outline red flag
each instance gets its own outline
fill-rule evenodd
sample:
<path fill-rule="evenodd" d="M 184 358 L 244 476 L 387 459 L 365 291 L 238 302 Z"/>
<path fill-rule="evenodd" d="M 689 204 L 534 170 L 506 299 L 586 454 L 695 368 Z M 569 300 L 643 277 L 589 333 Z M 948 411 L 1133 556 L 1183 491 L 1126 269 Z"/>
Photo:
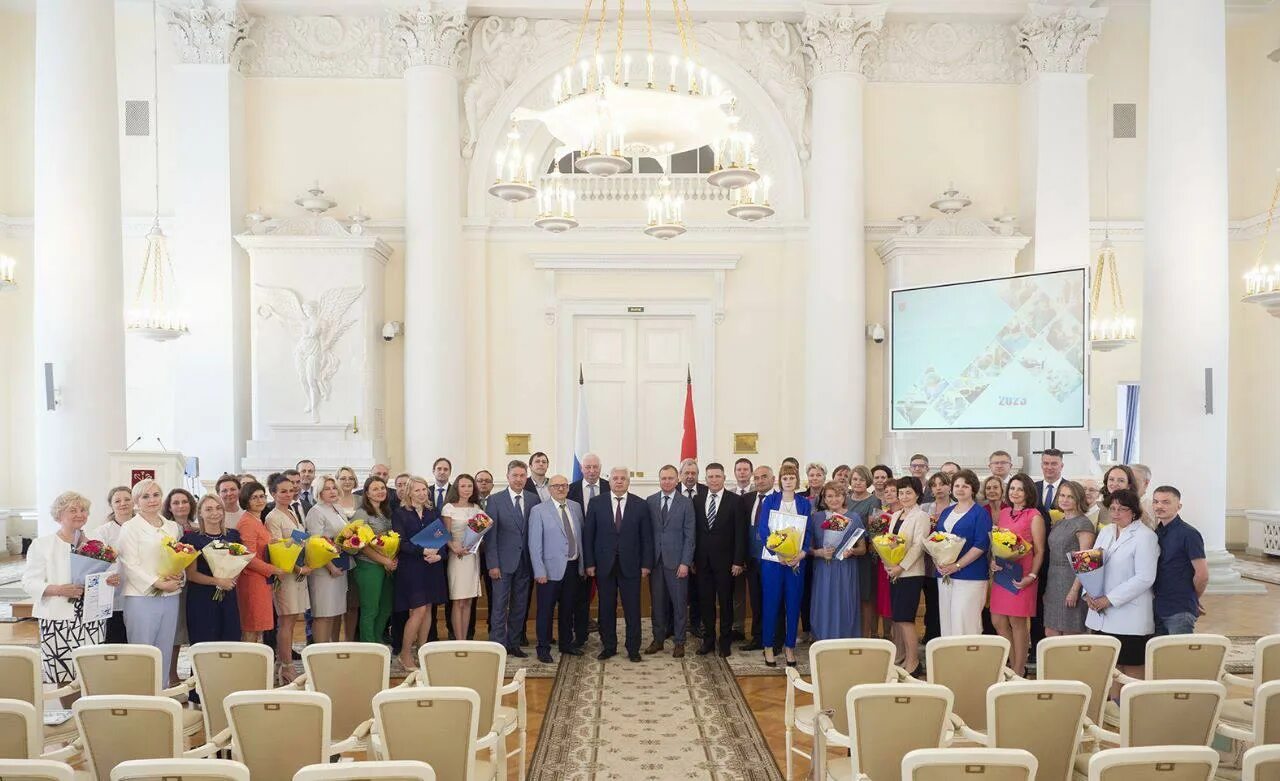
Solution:
<path fill-rule="evenodd" d="M 697 442 L 695 416 L 693 402 L 691 372 L 687 376 L 687 385 L 683 419 L 683 431 L 681 444 L 680 459 L 697 458 Z"/>

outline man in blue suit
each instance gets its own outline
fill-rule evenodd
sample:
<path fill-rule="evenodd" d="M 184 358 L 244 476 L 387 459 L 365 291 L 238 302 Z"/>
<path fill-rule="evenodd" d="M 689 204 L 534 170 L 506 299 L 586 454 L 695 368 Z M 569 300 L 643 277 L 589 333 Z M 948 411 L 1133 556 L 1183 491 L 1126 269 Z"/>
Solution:
<path fill-rule="evenodd" d="M 672 465 L 665 465 L 659 471 L 660 491 L 647 498 L 654 539 L 654 568 L 649 580 L 651 596 L 653 640 L 643 653 L 652 654 L 662 651 L 669 626 L 674 623 L 674 658 L 684 657 L 687 622 L 687 588 L 694 555 L 696 528 L 693 502 L 677 490 L 679 479 L 677 469 Z M 671 604 L 675 604 L 674 617 L 670 614 Z"/>
<path fill-rule="evenodd" d="M 530 513 L 529 544 L 533 576 L 537 583 L 536 652 L 540 662 L 551 663 L 550 648 L 552 617 L 558 606 L 558 631 L 559 649 L 562 654 L 582 655 L 578 647 L 586 642 L 588 625 L 586 605 L 585 557 L 583 553 L 583 512 L 579 503 L 567 499 L 569 481 L 564 475 L 554 475 L 545 482 L 550 498 L 536 505 Z"/>
<path fill-rule="evenodd" d="M 620 594 L 626 625 L 625 642 L 629 661 L 640 662 L 640 593 L 642 577 L 650 574 L 653 560 L 653 536 L 648 507 L 640 497 L 629 492 L 630 474 L 626 467 L 614 467 L 610 473 L 610 492 L 597 497 L 588 506 L 584 537 L 584 550 L 586 557 L 586 575 L 597 577 L 598 603 L 598 620 L 603 649 L 596 658 L 605 660 L 617 654 L 617 603 Z"/>
<path fill-rule="evenodd" d="M 536 492 L 526 491 L 527 467 L 522 460 L 509 461 L 507 473 L 508 490 L 491 495 L 486 504 L 486 512 L 494 522 L 484 541 L 484 556 L 491 580 L 490 640 L 503 644 L 509 656 L 524 658 L 528 656 L 518 645 L 518 639 L 525 626 L 532 571 L 528 546 L 528 521 L 532 508 L 540 502 Z"/>

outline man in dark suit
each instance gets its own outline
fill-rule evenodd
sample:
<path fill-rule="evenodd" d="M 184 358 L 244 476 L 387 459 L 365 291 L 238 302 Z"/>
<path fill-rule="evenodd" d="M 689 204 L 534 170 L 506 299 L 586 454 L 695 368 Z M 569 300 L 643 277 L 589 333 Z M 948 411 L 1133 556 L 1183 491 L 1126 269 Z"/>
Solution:
<path fill-rule="evenodd" d="M 313 494 L 313 485 L 316 475 L 316 468 L 314 462 L 309 459 L 303 459 L 298 461 L 294 468 L 298 471 L 299 487 L 298 500 L 301 504 L 305 515 L 315 504 L 316 498 Z"/>
<path fill-rule="evenodd" d="M 432 504 L 438 514 L 446 503 L 451 486 L 450 479 L 452 472 L 452 463 L 447 457 L 439 457 L 433 462 L 432 475 L 434 480 L 430 488 Z M 428 642 L 435 642 L 438 638 L 436 608 L 443 607 L 448 639 L 453 640 L 462 638 L 455 638 L 452 623 L 451 610 L 447 603 L 441 606 L 432 603 L 430 608 Z M 471 600 L 472 609 L 467 640 L 473 639 L 476 625 L 475 612 L 477 600 Z"/>
<path fill-rule="evenodd" d="M 583 479 L 570 484 L 568 499 L 579 503 L 582 507 L 588 508 L 593 499 L 608 492 L 608 487 L 601 479 L 601 461 L 595 453 L 588 453 L 582 457 L 580 465 Z"/>
<path fill-rule="evenodd" d="M 688 458 L 681 461 L 679 466 L 680 482 L 679 491 L 695 505 L 695 525 L 700 528 L 705 521 L 703 514 L 707 489 L 705 484 L 698 482 L 698 465 L 694 459 Z M 697 577 L 691 577 L 687 586 L 688 596 L 689 632 L 700 639 L 703 635 L 703 624 L 701 616 L 701 602 L 699 596 L 699 583 Z"/>
<path fill-rule="evenodd" d="M 745 556 L 745 575 L 752 620 L 748 643 L 741 646 L 742 651 L 762 650 L 762 633 L 763 597 L 760 576 L 760 544 L 755 530 L 760 504 L 766 496 L 773 492 L 775 478 L 772 468 L 762 464 L 754 470 L 755 491 L 742 495 L 743 517 L 743 529 Z M 774 653 L 782 652 L 779 644 Z M 780 639 L 782 634 L 775 634 Z"/>
<path fill-rule="evenodd" d="M 641 622 L 640 609 L 640 593 L 642 578 L 651 572 L 653 559 L 653 540 L 648 508 L 643 499 L 629 492 L 630 479 L 628 468 L 615 466 L 610 473 L 610 492 L 598 497 L 590 503 L 585 523 L 584 542 L 587 575 L 596 577 L 599 596 L 598 620 L 603 648 L 597 658 L 604 661 L 617 654 L 617 603 L 620 595 L 626 624 L 625 644 L 629 661 L 641 662 L 640 647 Z"/>
<path fill-rule="evenodd" d="M 704 496 L 700 521 L 696 529 L 695 564 L 704 630 L 702 642 L 697 654 L 705 655 L 716 649 L 722 658 L 731 655 L 733 612 L 733 578 L 743 572 L 745 541 L 742 534 L 745 514 L 740 496 L 725 490 L 725 469 L 720 463 L 710 463 L 706 468 L 707 492 Z M 719 611 L 719 630 L 716 625 L 717 607 Z"/>
<path fill-rule="evenodd" d="M 536 492 L 526 491 L 527 467 L 523 461 L 515 460 L 508 463 L 507 478 L 508 490 L 491 495 L 487 503 L 486 512 L 493 521 L 493 526 L 484 538 L 484 559 L 491 581 L 491 625 L 490 640 L 503 644 L 509 656 L 525 659 L 528 655 L 518 646 L 518 637 L 524 631 L 528 608 L 528 593 L 531 586 L 532 568 L 528 543 L 529 516 L 532 508 L 540 502 Z"/>

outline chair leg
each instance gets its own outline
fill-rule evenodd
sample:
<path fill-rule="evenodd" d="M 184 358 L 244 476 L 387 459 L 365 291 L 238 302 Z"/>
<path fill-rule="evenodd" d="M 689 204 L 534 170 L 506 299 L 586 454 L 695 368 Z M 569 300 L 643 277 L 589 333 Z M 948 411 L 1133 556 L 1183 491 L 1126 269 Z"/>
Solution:
<path fill-rule="evenodd" d="M 519 749 L 519 771 L 518 775 L 519 781 L 526 781 L 527 741 L 527 728 L 520 728 L 519 733 L 520 746 Z"/>
<path fill-rule="evenodd" d="M 786 781 L 792 781 L 793 777 L 793 765 L 794 761 L 793 754 L 793 734 L 789 727 L 785 733 L 786 765 Z"/>
<path fill-rule="evenodd" d="M 493 754 L 496 766 L 496 778 L 500 781 L 506 781 L 507 777 L 507 741 L 505 736 L 500 736 L 498 741 L 493 750 Z"/>

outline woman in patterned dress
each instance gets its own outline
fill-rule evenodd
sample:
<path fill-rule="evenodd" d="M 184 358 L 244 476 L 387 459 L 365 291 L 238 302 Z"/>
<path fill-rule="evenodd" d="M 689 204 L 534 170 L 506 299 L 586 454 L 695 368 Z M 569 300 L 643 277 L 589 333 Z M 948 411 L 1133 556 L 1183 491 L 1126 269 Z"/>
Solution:
<path fill-rule="evenodd" d="M 33 600 L 33 615 L 38 618 L 43 682 L 47 684 L 66 685 L 75 678 L 71 657 L 72 651 L 81 646 L 103 643 L 105 621 L 83 621 L 76 602 L 84 596 L 84 586 L 71 583 L 71 554 L 86 538 L 81 531 L 87 521 L 90 504 L 88 499 L 75 492 L 66 492 L 56 497 L 50 513 L 58 525 L 58 531 L 37 538 L 30 546 L 22 579 L 23 588 Z M 119 574 L 113 573 L 106 578 L 107 585 L 119 586 Z"/>
<path fill-rule="evenodd" d="M 878 637 L 875 586 L 877 576 L 875 570 L 879 568 L 879 560 L 868 541 L 866 557 L 859 564 L 859 587 L 861 626 L 861 637 L 873 638 Z M 871 490 L 874 479 L 870 470 L 864 465 L 857 465 L 850 470 L 850 496 L 847 506 L 849 511 L 858 515 L 865 526 L 869 519 L 880 510 L 879 500 Z"/>

